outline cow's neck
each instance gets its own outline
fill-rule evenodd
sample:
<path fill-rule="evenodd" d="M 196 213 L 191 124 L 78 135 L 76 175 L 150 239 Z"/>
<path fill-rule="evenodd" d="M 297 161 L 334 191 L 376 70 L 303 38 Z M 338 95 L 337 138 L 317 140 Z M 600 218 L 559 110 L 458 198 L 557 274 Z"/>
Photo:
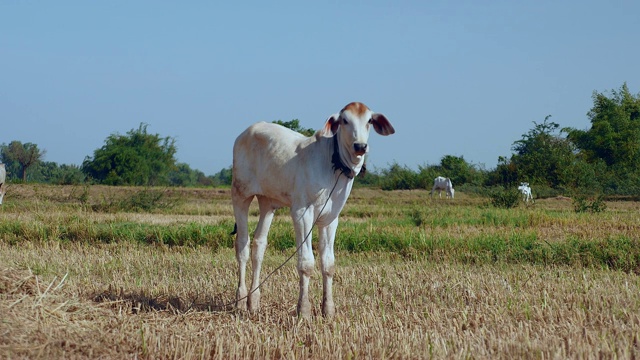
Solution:
<path fill-rule="evenodd" d="M 342 160 L 339 149 L 338 135 L 336 134 L 333 138 L 333 147 L 332 162 L 334 171 L 339 171 L 343 174 L 348 178 L 352 179 L 358 174 L 351 167 L 345 164 Z"/>

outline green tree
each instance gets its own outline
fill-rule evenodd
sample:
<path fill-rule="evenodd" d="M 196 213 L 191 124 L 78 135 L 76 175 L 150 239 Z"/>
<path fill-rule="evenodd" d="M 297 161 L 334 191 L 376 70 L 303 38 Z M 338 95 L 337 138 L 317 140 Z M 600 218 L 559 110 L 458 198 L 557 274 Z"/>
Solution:
<path fill-rule="evenodd" d="M 560 124 L 550 121 L 551 115 L 547 115 L 542 123 L 533 122 L 534 126 L 528 133 L 522 135 L 522 139 L 514 142 L 512 148 L 515 153 L 512 157 L 511 160 L 518 172 L 518 181 L 524 181 L 556 187 L 562 185 L 562 176 L 565 169 L 572 164 L 575 155 L 573 149 L 571 142 L 561 135 L 558 131 Z"/>
<path fill-rule="evenodd" d="M 0 154 L 2 162 L 6 164 L 7 172 L 15 174 L 20 173 L 23 182 L 27 182 L 27 170 L 33 166 L 41 162 L 47 151 L 38 149 L 37 145 L 32 143 L 22 143 L 19 141 L 11 141 L 8 146 L 4 144 L 0 145 Z"/>
<path fill-rule="evenodd" d="M 587 130 L 581 130 L 570 128 L 565 129 L 568 139 L 572 141 L 577 148 L 580 159 L 594 168 L 600 189 L 608 194 L 637 195 L 640 191 L 640 184 L 638 180 L 640 176 L 640 94 L 636 95 L 631 94 L 625 82 L 619 90 L 610 90 L 609 95 L 593 91 L 593 106 L 587 114 L 592 126 Z"/>
<path fill-rule="evenodd" d="M 30 180 L 36 182 L 54 184 L 65 185 L 80 184 L 84 182 L 85 176 L 78 165 L 68 165 L 64 164 L 60 165 L 54 162 L 42 161 L 32 168 L 29 176 Z"/>
<path fill-rule="evenodd" d="M 170 184 L 174 186 L 182 186 L 184 187 L 197 185 L 199 175 L 200 171 L 191 169 L 189 165 L 185 163 L 178 163 L 173 170 L 170 171 L 168 176 Z"/>
<path fill-rule="evenodd" d="M 148 124 L 141 123 L 138 129 L 131 129 L 126 135 L 112 134 L 105 140 L 105 145 L 94 151 L 93 157 L 87 156 L 82 165 L 82 171 L 89 177 L 101 183 L 109 185 L 140 185 L 144 186 L 165 185 L 169 183 L 169 172 L 175 168 L 176 161 L 174 157 L 176 152 L 175 139 L 168 137 L 162 137 L 158 134 L 149 134 L 147 130 Z"/>
<path fill-rule="evenodd" d="M 484 178 L 484 174 L 473 165 L 469 163 L 461 156 L 446 155 L 441 159 L 440 168 L 443 175 L 441 176 L 449 177 L 454 185 L 455 186 L 466 184 L 480 185 Z"/>
<path fill-rule="evenodd" d="M 593 106 L 587 114 L 591 123 L 591 128 L 587 130 L 582 130 L 567 128 L 568 137 L 577 147 L 588 162 L 594 162 L 598 159 L 604 160 L 608 167 L 613 168 L 617 171 L 628 172 L 637 168 L 640 164 L 640 94 L 634 96 L 630 92 L 625 82 L 620 89 L 611 91 L 611 96 L 596 92 L 592 94 Z"/>
<path fill-rule="evenodd" d="M 572 190 L 574 194 L 590 194 L 602 192 L 605 186 L 612 183 L 612 179 L 604 161 L 600 159 L 591 163 L 586 162 L 582 157 L 576 155 L 571 165 L 565 168 L 562 177 L 562 183 L 564 187 Z"/>
<path fill-rule="evenodd" d="M 86 177 L 79 166 L 73 164 L 69 165 L 65 164 L 60 164 L 57 170 L 54 174 L 49 180 L 48 182 L 53 184 L 68 185 L 74 185 L 84 183 Z"/>
<path fill-rule="evenodd" d="M 518 180 L 518 172 L 515 163 L 511 161 L 511 158 L 503 156 L 499 156 L 497 166 L 495 170 L 489 172 L 485 185 L 490 186 L 500 185 L 506 187 L 516 184 Z"/>
<path fill-rule="evenodd" d="M 222 169 L 217 173 L 208 177 L 211 181 L 213 186 L 226 185 L 231 185 L 232 175 L 232 168 L 230 165 L 230 167 Z"/>
<path fill-rule="evenodd" d="M 306 136 L 311 136 L 317 132 L 313 129 L 309 128 L 306 129 L 302 128 L 298 119 L 293 119 L 293 120 L 286 122 L 280 121 L 282 120 L 277 120 L 273 121 L 273 123 L 286 127 L 292 130 L 300 133 Z"/>

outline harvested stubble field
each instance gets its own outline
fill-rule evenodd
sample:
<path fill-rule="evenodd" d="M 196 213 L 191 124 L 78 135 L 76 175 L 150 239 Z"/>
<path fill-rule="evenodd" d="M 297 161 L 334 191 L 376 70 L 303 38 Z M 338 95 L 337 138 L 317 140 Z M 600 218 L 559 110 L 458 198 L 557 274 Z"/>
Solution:
<path fill-rule="evenodd" d="M 640 205 L 636 202 L 608 202 L 604 213 L 574 213 L 571 200 L 560 198 L 538 200 L 534 206 L 506 210 L 488 207 L 486 199 L 458 194 L 454 201 L 429 199 L 427 191 L 385 191 L 356 188 L 342 215 L 336 243 L 338 268 L 334 286 L 337 314 L 331 322 L 320 317 L 321 275 L 314 274 L 311 289 L 316 315 L 307 321 L 295 318 L 298 284 L 294 261 L 272 276 L 262 290 L 262 310 L 256 315 L 233 311 L 227 304 L 235 294 L 236 268 L 230 233 L 233 225 L 228 189 L 170 189 L 13 185 L 0 212 L 0 358 L 390 358 L 637 358 L 640 354 Z M 284 210 L 275 218 L 263 273 L 267 274 L 283 262 L 294 249 L 291 222 Z"/>

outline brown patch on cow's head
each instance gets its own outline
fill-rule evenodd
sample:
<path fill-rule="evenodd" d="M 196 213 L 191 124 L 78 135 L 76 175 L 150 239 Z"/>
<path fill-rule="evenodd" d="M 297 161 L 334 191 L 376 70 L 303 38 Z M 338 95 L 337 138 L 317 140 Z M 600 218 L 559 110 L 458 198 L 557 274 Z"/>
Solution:
<path fill-rule="evenodd" d="M 341 113 L 348 110 L 349 111 L 356 116 L 361 116 L 365 114 L 369 109 L 365 104 L 358 102 L 352 102 L 347 105 L 341 110 Z"/>

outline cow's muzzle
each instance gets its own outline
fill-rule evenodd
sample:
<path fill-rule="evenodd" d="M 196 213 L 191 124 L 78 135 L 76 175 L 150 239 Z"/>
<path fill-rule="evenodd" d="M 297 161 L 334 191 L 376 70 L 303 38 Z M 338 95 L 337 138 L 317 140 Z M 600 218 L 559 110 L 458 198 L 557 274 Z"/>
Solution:
<path fill-rule="evenodd" d="M 367 150 L 367 144 L 365 143 L 354 143 L 353 148 L 354 146 L 354 151 L 356 155 L 361 156 L 365 154 Z"/>

